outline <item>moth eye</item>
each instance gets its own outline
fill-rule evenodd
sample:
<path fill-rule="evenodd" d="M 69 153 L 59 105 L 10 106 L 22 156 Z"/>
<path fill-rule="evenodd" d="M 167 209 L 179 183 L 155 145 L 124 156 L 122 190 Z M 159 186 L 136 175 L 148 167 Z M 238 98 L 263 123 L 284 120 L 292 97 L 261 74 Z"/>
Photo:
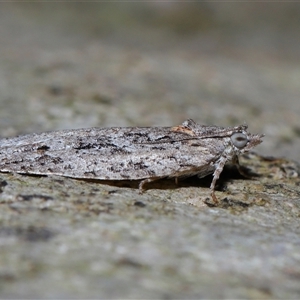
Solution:
<path fill-rule="evenodd" d="M 247 144 L 248 140 L 247 136 L 245 134 L 241 133 L 235 133 L 231 136 L 231 140 L 234 146 L 240 149 L 244 147 Z"/>

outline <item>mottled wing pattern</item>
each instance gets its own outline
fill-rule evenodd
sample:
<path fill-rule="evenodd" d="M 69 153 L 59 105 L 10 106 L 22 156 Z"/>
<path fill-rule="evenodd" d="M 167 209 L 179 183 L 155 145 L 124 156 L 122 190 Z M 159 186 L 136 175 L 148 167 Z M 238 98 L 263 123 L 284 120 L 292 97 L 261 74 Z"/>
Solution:
<path fill-rule="evenodd" d="M 192 136 L 183 132 L 174 132 L 171 127 L 158 127 L 146 128 L 136 127 L 128 128 L 96 128 L 60 131 L 28 135 L 0 140 L 0 172 L 12 172 L 28 174 L 37 174 L 46 175 L 50 174 L 78 178 L 86 178 L 108 180 L 137 179 L 164 177 L 188 176 L 196 174 L 203 176 L 213 172 L 214 168 L 211 163 L 219 158 L 224 149 L 224 139 L 207 138 L 203 140 L 196 136 Z"/>

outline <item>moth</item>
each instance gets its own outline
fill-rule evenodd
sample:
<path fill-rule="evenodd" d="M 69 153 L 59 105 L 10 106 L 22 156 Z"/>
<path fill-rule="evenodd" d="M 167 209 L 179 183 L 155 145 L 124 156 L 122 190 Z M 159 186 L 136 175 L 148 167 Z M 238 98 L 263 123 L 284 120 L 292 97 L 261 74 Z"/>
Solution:
<path fill-rule="evenodd" d="M 215 126 L 200 125 L 190 119 L 185 121 L 181 125 L 173 127 L 131 127 L 97 128 L 67 130 L 25 135 L 13 138 L 0 139 L 0 172 L 9 172 L 25 174 L 48 175 L 59 175 L 74 178 L 108 180 L 140 180 L 139 190 L 143 191 L 146 183 L 163 178 L 174 178 L 178 183 L 178 179 L 196 175 L 201 178 L 213 173 L 213 177 L 210 187 L 213 200 L 217 201 L 214 191 L 216 183 L 226 163 L 234 163 L 242 174 L 238 159 L 238 155 L 248 151 L 262 142 L 263 135 L 255 135 L 247 132 L 247 125 L 226 128 Z"/>

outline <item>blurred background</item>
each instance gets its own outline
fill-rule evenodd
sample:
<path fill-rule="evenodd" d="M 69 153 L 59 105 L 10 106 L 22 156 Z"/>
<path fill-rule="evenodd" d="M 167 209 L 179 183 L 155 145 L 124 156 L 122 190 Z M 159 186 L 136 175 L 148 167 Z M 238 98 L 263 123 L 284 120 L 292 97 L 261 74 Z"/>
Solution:
<path fill-rule="evenodd" d="M 300 4 L 295 2 L 243 2 L 239 3 L 221 2 L 143 2 L 49 3 L 0 3 L 0 135 L 3 137 L 26 133 L 60 129 L 100 126 L 176 126 L 189 117 L 200 123 L 229 126 L 247 123 L 251 133 L 265 133 L 264 143 L 256 149 L 261 154 L 271 156 L 283 156 L 300 161 L 300 83 Z"/>

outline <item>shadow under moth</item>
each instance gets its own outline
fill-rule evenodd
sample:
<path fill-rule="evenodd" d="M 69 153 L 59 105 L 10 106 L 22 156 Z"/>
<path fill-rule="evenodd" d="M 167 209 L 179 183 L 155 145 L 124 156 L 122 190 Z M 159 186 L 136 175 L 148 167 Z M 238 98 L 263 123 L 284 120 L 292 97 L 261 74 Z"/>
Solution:
<path fill-rule="evenodd" d="M 141 180 L 138 187 L 142 192 L 146 183 L 163 178 L 175 178 L 176 182 L 181 178 L 197 175 L 201 178 L 213 173 L 213 179 L 210 186 L 212 199 L 217 202 L 214 192 L 215 185 L 226 163 L 234 163 L 241 172 L 238 160 L 238 155 L 248 151 L 262 142 L 263 135 L 255 135 L 248 133 L 246 125 L 225 128 L 216 126 L 207 126 L 198 124 L 192 120 L 186 120 L 181 125 L 173 127 L 131 127 L 95 128 L 57 131 L 0 139 L 0 172 L 8 172 L 24 174 L 49 175 L 57 175 L 76 178 L 107 180 Z"/>

